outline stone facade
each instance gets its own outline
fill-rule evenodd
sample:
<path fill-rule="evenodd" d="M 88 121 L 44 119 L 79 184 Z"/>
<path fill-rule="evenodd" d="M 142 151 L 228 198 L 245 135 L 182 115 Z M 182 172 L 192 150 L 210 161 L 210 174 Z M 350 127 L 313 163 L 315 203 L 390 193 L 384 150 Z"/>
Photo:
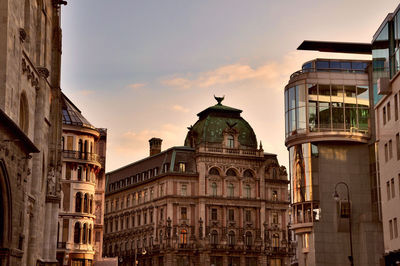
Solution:
<path fill-rule="evenodd" d="M 105 171 L 106 135 L 106 130 L 96 128 L 89 123 L 82 115 L 79 109 L 63 94 L 63 104 L 62 108 L 63 114 L 62 153 L 63 155 L 62 174 L 61 183 L 61 201 L 58 222 L 58 233 L 57 258 L 61 265 L 93 265 L 93 262 L 101 260 L 103 232 Z"/>
<path fill-rule="evenodd" d="M 4 0 L 0 2 L 0 33 L 2 37 L 0 43 L 0 125 L 0 132 L 1 198 L 0 259 L 1 265 L 56 265 L 57 220 L 60 195 L 59 179 L 61 171 L 61 162 L 60 143 L 61 139 L 60 68 L 61 51 L 60 2 L 51 0 L 25 1 Z"/>
<path fill-rule="evenodd" d="M 120 265 L 135 265 L 135 260 L 141 265 L 258 265 L 285 265 L 289 263 L 290 240 L 287 235 L 288 209 L 288 183 L 286 169 L 279 165 L 276 155 L 263 152 L 262 147 L 258 147 L 254 133 L 250 126 L 240 115 L 241 111 L 221 104 L 222 99 L 218 98 L 219 103 L 198 114 L 200 120 L 190 127 L 184 147 L 173 147 L 158 153 L 154 153 L 154 147 L 161 143 L 159 139 L 154 138 L 150 140 L 151 156 L 106 174 L 107 180 L 104 249 L 103 255 L 110 257 L 118 256 Z"/>

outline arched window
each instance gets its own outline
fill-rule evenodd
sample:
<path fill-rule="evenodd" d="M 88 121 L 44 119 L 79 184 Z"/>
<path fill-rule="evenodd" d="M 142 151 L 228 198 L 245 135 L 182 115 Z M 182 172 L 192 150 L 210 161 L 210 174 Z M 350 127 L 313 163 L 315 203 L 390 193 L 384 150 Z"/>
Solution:
<path fill-rule="evenodd" d="M 87 236 L 87 232 L 88 229 L 87 226 L 86 222 L 83 226 L 83 235 L 82 240 L 83 244 L 87 244 L 88 239 Z"/>
<path fill-rule="evenodd" d="M 247 183 L 244 187 L 244 192 L 246 193 L 244 193 L 246 198 L 251 198 L 251 186 L 248 184 Z"/>
<path fill-rule="evenodd" d="M 228 135 L 227 138 L 227 147 L 230 148 L 234 148 L 234 136 L 232 135 Z"/>
<path fill-rule="evenodd" d="M 75 205 L 75 212 L 81 212 L 82 210 L 82 194 L 83 193 L 79 192 L 76 194 Z"/>
<path fill-rule="evenodd" d="M 236 176 L 237 175 L 235 171 L 236 170 L 230 169 L 228 169 L 226 173 L 227 176 Z"/>
<path fill-rule="evenodd" d="M 84 197 L 84 212 L 87 213 L 88 213 L 88 203 L 89 199 L 88 198 L 88 194 L 86 193 Z"/>
<path fill-rule="evenodd" d="M 217 196 L 217 185 L 214 181 L 211 185 L 211 192 L 212 196 Z"/>
<path fill-rule="evenodd" d="M 28 103 L 27 98 L 25 93 L 22 93 L 20 97 L 20 102 L 19 121 L 19 125 L 22 131 L 23 131 L 26 133 L 28 132 L 29 124 L 29 118 Z"/>
<path fill-rule="evenodd" d="M 90 225 L 89 228 L 88 239 L 88 243 L 91 244 L 92 244 L 92 225 Z"/>
<path fill-rule="evenodd" d="M 272 247 L 276 248 L 279 247 L 279 235 L 275 233 L 274 235 L 273 233 L 272 240 Z"/>
<path fill-rule="evenodd" d="M 247 169 L 247 170 L 244 171 L 243 176 L 246 177 L 253 178 L 253 174 L 252 171 L 251 171 Z"/>
<path fill-rule="evenodd" d="M 81 226 L 79 222 L 76 222 L 74 228 L 74 243 L 79 244 L 81 239 Z"/>
<path fill-rule="evenodd" d="M 211 234 L 211 244 L 214 245 L 218 244 L 218 232 L 215 230 L 213 230 Z"/>
<path fill-rule="evenodd" d="M 94 209 L 93 208 L 93 195 L 90 196 L 89 207 L 89 213 L 93 214 Z"/>
<path fill-rule="evenodd" d="M 186 229 L 182 229 L 180 233 L 180 243 L 183 244 L 187 244 L 187 231 Z"/>
<path fill-rule="evenodd" d="M 220 175 L 219 170 L 215 167 L 211 168 L 209 171 L 209 175 Z"/>
<path fill-rule="evenodd" d="M 234 231 L 230 231 L 228 235 L 228 244 L 232 246 L 233 245 L 235 245 L 235 235 Z"/>
<path fill-rule="evenodd" d="M 234 197 L 234 185 L 231 183 L 229 183 L 228 186 L 228 194 L 227 192 L 228 196 L 229 197 Z"/>
<path fill-rule="evenodd" d="M 251 246 L 253 241 L 252 237 L 252 233 L 248 231 L 247 233 L 246 231 L 245 238 L 245 245 L 247 246 Z"/>

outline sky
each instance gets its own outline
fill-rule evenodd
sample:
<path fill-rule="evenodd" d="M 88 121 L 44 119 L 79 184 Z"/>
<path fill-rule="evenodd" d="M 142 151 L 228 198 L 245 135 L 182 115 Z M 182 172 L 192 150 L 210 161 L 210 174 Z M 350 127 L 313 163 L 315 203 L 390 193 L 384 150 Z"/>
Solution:
<path fill-rule="evenodd" d="M 303 62 L 316 58 L 348 58 L 371 59 L 367 56 L 335 54 L 296 50 L 303 40 L 315 40 L 357 42 L 371 42 L 372 37 L 388 13 L 394 11 L 399 2 L 392 0 L 379 1 L 367 0 L 284 0 L 280 1 L 264 0 L 190 0 L 69 0 L 68 5 L 62 7 L 63 46 L 61 84 L 63 92 L 70 98 L 94 126 L 108 129 L 106 171 L 111 171 L 149 155 L 149 139 L 156 136 L 163 139 L 162 150 L 175 146 L 182 146 L 189 126 L 197 121 L 197 113 L 216 103 L 214 96 L 226 96 L 222 104 L 243 110 L 242 115 L 255 131 L 258 141 L 262 141 L 264 151 L 277 154 L 280 164 L 288 167 L 288 153 L 284 143 L 284 117 L 283 92 L 291 73 L 300 69 Z"/>

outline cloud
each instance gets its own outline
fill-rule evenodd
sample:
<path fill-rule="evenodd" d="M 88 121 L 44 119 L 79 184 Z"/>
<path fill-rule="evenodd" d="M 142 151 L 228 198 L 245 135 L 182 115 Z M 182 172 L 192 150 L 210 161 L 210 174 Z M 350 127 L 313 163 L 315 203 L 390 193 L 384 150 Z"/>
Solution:
<path fill-rule="evenodd" d="M 132 89 L 136 89 L 144 87 L 146 84 L 147 83 L 131 83 L 133 84 L 128 84 L 130 85 L 126 86 Z"/>
<path fill-rule="evenodd" d="M 178 105 L 173 105 L 172 108 L 172 110 L 180 112 L 184 112 L 185 113 L 189 112 L 189 109 L 187 108 L 182 107 L 184 106 Z"/>
<path fill-rule="evenodd" d="M 93 90 L 80 90 L 78 93 L 83 96 L 87 96 L 95 93 L 95 91 Z"/>

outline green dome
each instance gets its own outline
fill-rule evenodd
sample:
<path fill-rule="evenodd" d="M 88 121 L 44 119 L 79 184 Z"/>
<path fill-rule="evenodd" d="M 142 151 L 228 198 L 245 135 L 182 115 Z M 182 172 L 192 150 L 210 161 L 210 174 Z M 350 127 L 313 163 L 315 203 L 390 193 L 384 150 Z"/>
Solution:
<path fill-rule="evenodd" d="M 226 130 L 235 130 L 238 134 L 238 140 L 242 148 L 248 148 L 257 149 L 257 143 L 256 136 L 250 125 L 240 116 L 241 110 L 226 106 L 221 104 L 222 98 L 215 97 L 218 102 L 219 103 L 208 108 L 197 114 L 199 120 L 192 126 L 188 128 L 189 130 L 185 140 L 185 146 L 196 146 L 201 143 L 222 144 L 224 138 L 222 133 Z"/>

